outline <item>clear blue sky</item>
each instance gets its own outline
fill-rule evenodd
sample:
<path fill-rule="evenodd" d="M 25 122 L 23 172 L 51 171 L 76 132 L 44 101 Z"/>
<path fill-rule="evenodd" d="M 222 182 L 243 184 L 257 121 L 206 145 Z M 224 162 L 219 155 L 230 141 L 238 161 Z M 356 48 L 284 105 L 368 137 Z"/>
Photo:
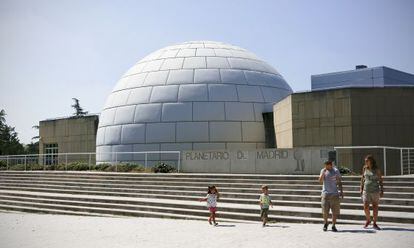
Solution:
<path fill-rule="evenodd" d="M 280 1 L 172 1 L 132 1 L 52 0 L 48 1 L 32 0 L 0 0 L 0 107 L 6 110 L 8 123 L 16 127 L 21 141 L 28 143 L 36 133 L 31 127 L 43 119 L 70 115 L 73 111 L 70 106 L 72 97 L 77 97 L 85 109 L 93 113 L 99 113 L 107 96 L 119 78 L 130 66 L 149 53 L 170 44 L 193 40 L 209 40 L 220 41 L 240 46 L 253 52 L 273 66 L 282 74 L 295 91 L 310 89 L 310 75 L 336 71 L 353 69 L 356 64 L 375 66 L 384 65 L 414 74 L 414 1 L 408 0 L 370 1 L 356 0 L 296 1 L 292 0 Z"/>

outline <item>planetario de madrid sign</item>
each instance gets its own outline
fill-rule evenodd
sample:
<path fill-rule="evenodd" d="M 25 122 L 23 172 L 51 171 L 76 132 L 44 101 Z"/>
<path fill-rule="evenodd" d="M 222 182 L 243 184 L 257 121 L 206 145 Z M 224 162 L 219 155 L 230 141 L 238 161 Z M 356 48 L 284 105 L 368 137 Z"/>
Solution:
<path fill-rule="evenodd" d="M 318 174 L 324 161 L 328 159 L 328 154 L 331 148 L 296 148 L 294 149 L 269 149 L 247 150 L 221 150 L 199 151 L 185 151 L 182 153 L 181 168 L 181 172 L 198 173 L 245 173 L 268 174 Z"/>

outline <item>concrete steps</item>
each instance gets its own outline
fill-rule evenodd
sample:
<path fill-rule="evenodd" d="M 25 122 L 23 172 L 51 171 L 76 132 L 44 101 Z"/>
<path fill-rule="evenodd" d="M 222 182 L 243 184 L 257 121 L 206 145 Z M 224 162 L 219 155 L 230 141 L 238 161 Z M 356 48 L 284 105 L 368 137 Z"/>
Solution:
<path fill-rule="evenodd" d="M 99 194 L 117 195 L 117 194 L 134 196 L 135 195 L 151 194 L 166 195 L 184 195 L 189 196 L 205 194 L 205 186 L 200 184 L 196 187 L 152 185 L 136 185 L 104 183 L 95 183 L 57 182 L 38 181 L 12 180 L 0 180 L 0 189 L 38 190 L 43 192 L 47 191 L 73 193 L 77 193 L 82 194 L 83 191 Z M 302 199 L 308 201 L 319 201 L 320 195 L 320 190 L 312 189 L 307 190 L 301 189 L 296 189 L 296 186 L 291 186 L 291 189 L 284 189 L 282 190 L 276 189 L 269 191 L 276 200 Z M 219 187 L 223 198 L 252 199 L 256 201 L 257 195 L 261 192 L 257 189 L 232 187 L 232 188 Z M 388 188 L 386 195 L 383 199 L 385 204 L 392 204 L 392 201 L 399 204 L 410 205 L 414 204 L 412 189 L 406 189 L 407 192 L 389 192 L 392 188 Z M 346 197 L 343 202 L 346 203 L 360 203 L 360 195 L 356 188 L 348 190 L 345 188 Z M 160 184 L 160 182 L 154 181 L 153 184 Z M 316 185 L 320 188 L 322 186 Z M 399 190 L 397 187 L 395 190 Z"/>
<path fill-rule="evenodd" d="M 111 176 L 104 177 L 105 182 L 111 182 L 116 183 L 121 181 L 125 184 L 132 183 L 136 184 L 157 182 L 162 181 L 164 185 L 181 185 L 192 186 L 202 184 L 213 184 L 227 187 L 231 185 L 234 186 L 246 185 L 247 184 L 255 188 L 259 187 L 264 184 L 286 184 L 290 185 L 294 184 L 301 185 L 313 185 L 319 186 L 319 182 L 315 181 L 316 176 L 308 176 L 304 179 L 299 179 L 295 178 L 289 179 L 281 179 L 276 177 L 273 179 L 233 179 L 201 178 L 197 177 L 191 178 L 182 178 L 162 177 L 154 177 L 147 174 L 149 177 L 141 177 L 121 176 L 117 177 Z M 89 175 L 82 175 L 78 176 L 70 175 L 67 176 L 63 174 L 54 173 L 46 177 L 37 174 L 23 176 L 10 174 L 9 178 L 12 179 L 21 180 L 25 179 L 30 180 L 37 180 L 41 178 L 52 180 L 58 176 L 64 176 L 64 178 L 59 177 L 59 181 L 70 181 L 74 182 L 91 181 L 98 181 L 102 180 L 103 176 L 97 176 L 93 174 Z M 410 187 L 414 187 L 414 180 L 409 181 L 393 179 L 395 180 L 386 179 L 385 184 L 389 187 Z M 356 187 L 359 186 L 360 178 L 358 177 L 344 177 L 343 182 L 345 186 L 352 186 Z"/>
<path fill-rule="evenodd" d="M 43 181 L 35 182 L 30 182 L 22 180 L 18 181 L 13 181 L 5 180 L 0 182 L 0 187 L 26 187 L 30 188 L 47 187 L 52 187 L 56 189 L 83 190 L 97 191 L 114 192 L 151 193 L 158 194 L 156 193 L 170 192 L 175 195 L 178 192 L 190 195 L 197 193 L 202 193 L 205 191 L 205 187 L 200 186 L 196 187 L 164 186 L 154 185 L 130 185 L 106 184 L 102 183 L 98 184 L 70 183 L 48 182 Z M 232 188 L 220 187 L 220 193 L 224 196 L 234 197 L 236 195 L 240 198 L 257 198 L 257 194 L 261 192 L 256 189 Z M 320 196 L 320 189 L 311 189 L 313 188 L 306 189 L 302 188 L 300 189 L 290 187 L 292 188 L 280 189 L 273 189 L 268 192 L 273 195 L 292 195 L 315 196 Z M 389 192 L 393 189 L 388 188 L 386 198 L 395 199 L 401 199 L 414 200 L 414 193 L 408 192 Z M 350 197 L 360 197 L 360 193 L 355 189 L 352 190 L 345 188 L 345 194 Z M 396 188 L 396 191 L 401 189 Z M 274 187 L 278 187 L 273 185 L 272 185 Z"/>
<path fill-rule="evenodd" d="M 263 175 L 263 179 L 257 175 L 219 175 L 197 174 L 141 174 L 86 172 L 0 172 L 0 210 L 54 213 L 52 211 L 59 211 L 63 213 L 84 215 L 135 216 L 199 219 L 205 219 L 208 215 L 205 204 L 196 201 L 206 195 L 206 185 L 215 184 L 222 195 L 219 204 L 219 218 L 223 220 L 250 221 L 258 221 L 259 211 L 257 202 L 261 184 L 268 184 L 270 188 L 270 193 L 276 204 L 275 208 L 270 210 L 270 217 L 279 221 L 321 223 L 320 194 L 321 186 L 317 183 L 317 176 L 273 176 Z M 381 199 L 380 222 L 399 223 L 414 223 L 414 178 L 400 177 L 385 178 L 386 196 Z M 344 177 L 345 198 L 341 205 L 341 223 L 360 223 L 364 220 L 361 201 L 359 193 L 359 177 Z"/>
<path fill-rule="evenodd" d="M 169 189 L 173 188 L 179 190 L 183 188 L 190 189 L 201 189 L 205 190 L 205 186 L 200 186 L 200 182 L 177 182 L 171 183 L 163 180 L 163 185 L 153 184 L 159 182 L 154 180 L 152 181 L 136 181 L 108 180 L 84 179 L 79 180 L 63 178 L 62 179 L 50 178 L 13 178 L 9 177 L 1 180 L 5 183 L 20 182 L 24 182 L 41 184 L 42 183 L 51 184 L 55 183 L 59 185 L 69 185 L 90 186 L 99 185 L 97 186 L 108 187 L 116 186 L 123 187 L 141 187 L 159 189 Z M 257 192 L 261 185 L 260 184 L 230 183 L 225 184 L 221 183 L 217 183 L 217 188 L 219 185 L 222 192 L 228 189 L 233 190 L 237 189 L 244 192 L 258 193 Z M 404 186 L 388 186 L 386 191 L 403 193 L 401 192 L 413 193 L 414 187 Z M 321 186 L 318 184 L 295 184 L 295 190 L 315 190 L 320 193 Z M 281 190 L 282 189 L 291 189 L 293 185 L 286 183 L 272 183 L 267 185 L 273 189 Z M 344 185 L 344 191 L 359 191 L 359 185 Z"/>

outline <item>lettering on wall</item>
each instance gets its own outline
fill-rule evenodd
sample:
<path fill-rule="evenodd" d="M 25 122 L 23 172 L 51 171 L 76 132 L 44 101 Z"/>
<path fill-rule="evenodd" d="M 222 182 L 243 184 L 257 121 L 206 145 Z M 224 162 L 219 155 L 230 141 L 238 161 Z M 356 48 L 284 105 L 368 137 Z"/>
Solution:
<path fill-rule="evenodd" d="M 184 155 L 185 160 L 226 160 L 230 159 L 230 151 L 189 151 L 185 153 L 185 157 Z M 288 159 L 289 155 L 288 150 L 280 149 L 275 150 L 260 150 L 256 151 L 256 159 L 260 160 L 279 159 Z M 247 160 L 249 157 L 249 153 L 246 151 L 236 150 L 235 153 L 235 158 L 241 160 Z"/>
<path fill-rule="evenodd" d="M 283 150 L 279 149 L 277 150 L 273 150 L 257 151 L 256 154 L 256 158 L 259 159 L 287 159 L 288 157 L 288 152 L 287 150 Z"/>
<path fill-rule="evenodd" d="M 188 160 L 228 160 L 230 156 L 229 152 L 225 151 L 195 151 L 193 152 L 186 152 L 185 155 L 185 159 Z"/>
<path fill-rule="evenodd" d="M 221 150 L 199 151 L 184 151 L 182 158 L 182 167 L 184 172 L 232 173 L 247 173 L 280 174 L 316 174 L 320 172 L 320 169 L 325 159 L 321 155 L 322 153 L 320 148 L 294 148 L 292 149 L 270 149 L 248 150 Z M 329 150 L 328 147 L 323 150 Z"/>

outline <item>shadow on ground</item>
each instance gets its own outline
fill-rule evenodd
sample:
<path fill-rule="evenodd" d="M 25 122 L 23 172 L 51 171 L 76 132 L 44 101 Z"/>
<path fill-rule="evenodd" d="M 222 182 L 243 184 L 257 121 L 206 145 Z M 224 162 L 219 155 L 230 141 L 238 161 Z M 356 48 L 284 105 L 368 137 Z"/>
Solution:
<path fill-rule="evenodd" d="M 236 225 L 230 224 L 219 224 L 215 227 L 236 227 Z"/>
<path fill-rule="evenodd" d="M 376 231 L 374 230 L 364 230 L 350 229 L 347 229 L 343 230 L 338 230 L 338 233 L 376 233 Z"/>
<path fill-rule="evenodd" d="M 390 227 L 385 227 L 381 229 L 383 230 L 381 231 L 399 231 L 410 232 L 414 232 L 414 229 L 406 228 Z"/>
<path fill-rule="evenodd" d="M 281 225 L 266 225 L 265 228 L 273 227 L 274 228 L 289 228 L 289 226 Z"/>

